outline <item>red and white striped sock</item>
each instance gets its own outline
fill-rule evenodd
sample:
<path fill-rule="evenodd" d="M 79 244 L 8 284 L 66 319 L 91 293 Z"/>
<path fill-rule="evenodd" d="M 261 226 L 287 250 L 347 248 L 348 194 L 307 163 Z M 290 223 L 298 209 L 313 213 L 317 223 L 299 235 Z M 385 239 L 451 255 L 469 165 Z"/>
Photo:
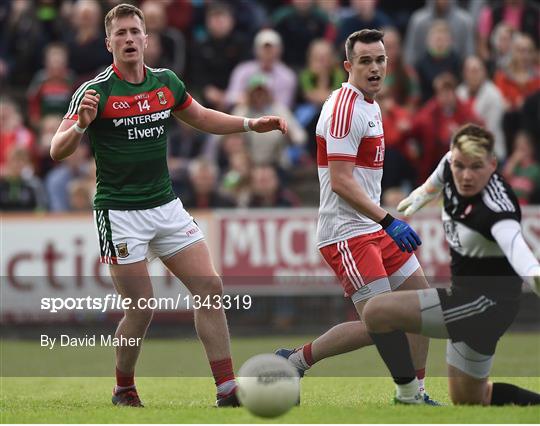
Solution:
<path fill-rule="evenodd" d="M 126 390 L 135 388 L 134 377 L 134 373 L 125 373 L 116 368 L 116 380 L 115 393 Z"/>
<path fill-rule="evenodd" d="M 295 367 L 305 371 L 307 370 L 315 363 L 313 359 L 312 352 L 312 341 L 299 349 L 292 354 L 288 359 Z"/>
<path fill-rule="evenodd" d="M 222 360 L 210 361 L 210 366 L 214 377 L 217 390 L 218 397 L 226 396 L 232 392 L 236 386 L 235 377 L 234 375 L 232 362 L 231 358 L 227 358 Z"/>

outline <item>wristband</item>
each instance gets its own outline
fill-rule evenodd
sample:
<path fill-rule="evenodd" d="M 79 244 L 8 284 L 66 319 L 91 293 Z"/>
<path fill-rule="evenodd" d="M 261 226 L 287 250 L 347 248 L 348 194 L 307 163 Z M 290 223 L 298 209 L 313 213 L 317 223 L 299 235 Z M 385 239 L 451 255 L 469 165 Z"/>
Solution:
<path fill-rule="evenodd" d="M 249 125 L 249 120 L 251 119 L 247 118 L 244 118 L 243 125 L 245 132 L 248 132 L 252 130 Z"/>
<path fill-rule="evenodd" d="M 88 128 L 81 128 L 76 122 L 72 127 L 74 131 L 80 134 L 84 134 L 87 129 Z"/>
<path fill-rule="evenodd" d="M 386 215 L 379 223 L 382 227 L 384 229 L 385 229 L 393 222 L 394 218 L 393 216 L 388 213 Z"/>

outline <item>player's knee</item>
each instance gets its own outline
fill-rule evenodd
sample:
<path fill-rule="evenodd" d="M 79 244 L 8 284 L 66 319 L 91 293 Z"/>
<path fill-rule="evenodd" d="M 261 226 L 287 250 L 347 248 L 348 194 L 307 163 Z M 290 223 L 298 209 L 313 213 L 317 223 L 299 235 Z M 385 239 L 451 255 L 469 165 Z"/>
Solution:
<path fill-rule="evenodd" d="M 381 308 L 380 302 L 377 298 L 373 298 L 368 301 L 363 310 L 363 319 L 369 332 L 378 332 L 384 320 L 384 314 Z"/>
<path fill-rule="evenodd" d="M 128 321 L 129 321 L 133 324 L 136 324 L 142 326 L 148 326 L 150 323 L 153 317 L 154 310 L 148 307 L 137 307 L 134 309 L 130 309 L 126 311 L 125 315 Z"/>
<path fill-rule="evenodd" d="M 203 297 L 209 296 L 210 297 L 214 297 L 216 296 L 221 297 L 223 294 L 223 285 L 220 276 L 212 276 L 208 277 L 200 278 L 196 284 L 191 288 L 193 288 L 192 292 L 197 295 Z"/>
<path fill-rule="evenodd" d="M 485 392 L 483 386 L 476 386 L 472 384 L 465 380 L 454 380 L 451 384 L 449 388 L 449 392 L 451 400 L 454 405 L 481 405 L 485 403 L 484 398 Z"/>
<path fill-rule="evenodd" d="M 395 329 L 394 323 L 396 322 L 396 318 L 392 308 L 391 310 L 392 304 L 384 294 L 370 299 L 364 308 L 363 314 L 363 318 L 366 323 L 367 328 L 369 332 L 377 332 L 379 333 L 391 331 Z"/>
<path fill-rule="evenodd" d="M 483 399 L 482 395 L 475 395 L 465 389 L 456 390 L 450 391 L 450 397 L 454 405 L 483 405 Z"/>

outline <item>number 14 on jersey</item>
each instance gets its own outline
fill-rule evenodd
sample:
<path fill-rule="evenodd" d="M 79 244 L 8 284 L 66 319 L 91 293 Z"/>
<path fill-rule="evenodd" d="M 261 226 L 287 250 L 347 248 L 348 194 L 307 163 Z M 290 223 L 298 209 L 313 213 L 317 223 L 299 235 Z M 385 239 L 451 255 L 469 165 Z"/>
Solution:
<path fill-rule="evenodd" d="M 148 101 L 146 98 L 145 100 L 139 101 L 137 102 L 140 112 L 148 111 L 150 110 L 150 106 Z"/>

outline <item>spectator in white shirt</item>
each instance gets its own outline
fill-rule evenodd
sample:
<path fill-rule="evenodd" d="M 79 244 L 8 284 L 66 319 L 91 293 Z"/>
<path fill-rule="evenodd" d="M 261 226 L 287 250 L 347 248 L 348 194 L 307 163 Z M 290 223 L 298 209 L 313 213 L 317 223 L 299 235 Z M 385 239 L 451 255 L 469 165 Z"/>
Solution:
<path fill-rule="evenodd" d="M 226 101 L 229 106 L 233 107 L 241 103 L 245 102 L 245 95 L 248 82 L 255 75 L 264 75 L 268 82 L 268 86 L 274 100 L 290 108 L 292 107 L 296 92 L 297 80 L 296 76 L 292 69 L 290 68 L 281 61 L 282 47 L 282 43 L 281 38 L 276 31 L 269 29 L 264 29 L 257 34 L 254 40 L 255 60 L 245 61 L 237 65 L 233 71 L 226 94 Z"/>

